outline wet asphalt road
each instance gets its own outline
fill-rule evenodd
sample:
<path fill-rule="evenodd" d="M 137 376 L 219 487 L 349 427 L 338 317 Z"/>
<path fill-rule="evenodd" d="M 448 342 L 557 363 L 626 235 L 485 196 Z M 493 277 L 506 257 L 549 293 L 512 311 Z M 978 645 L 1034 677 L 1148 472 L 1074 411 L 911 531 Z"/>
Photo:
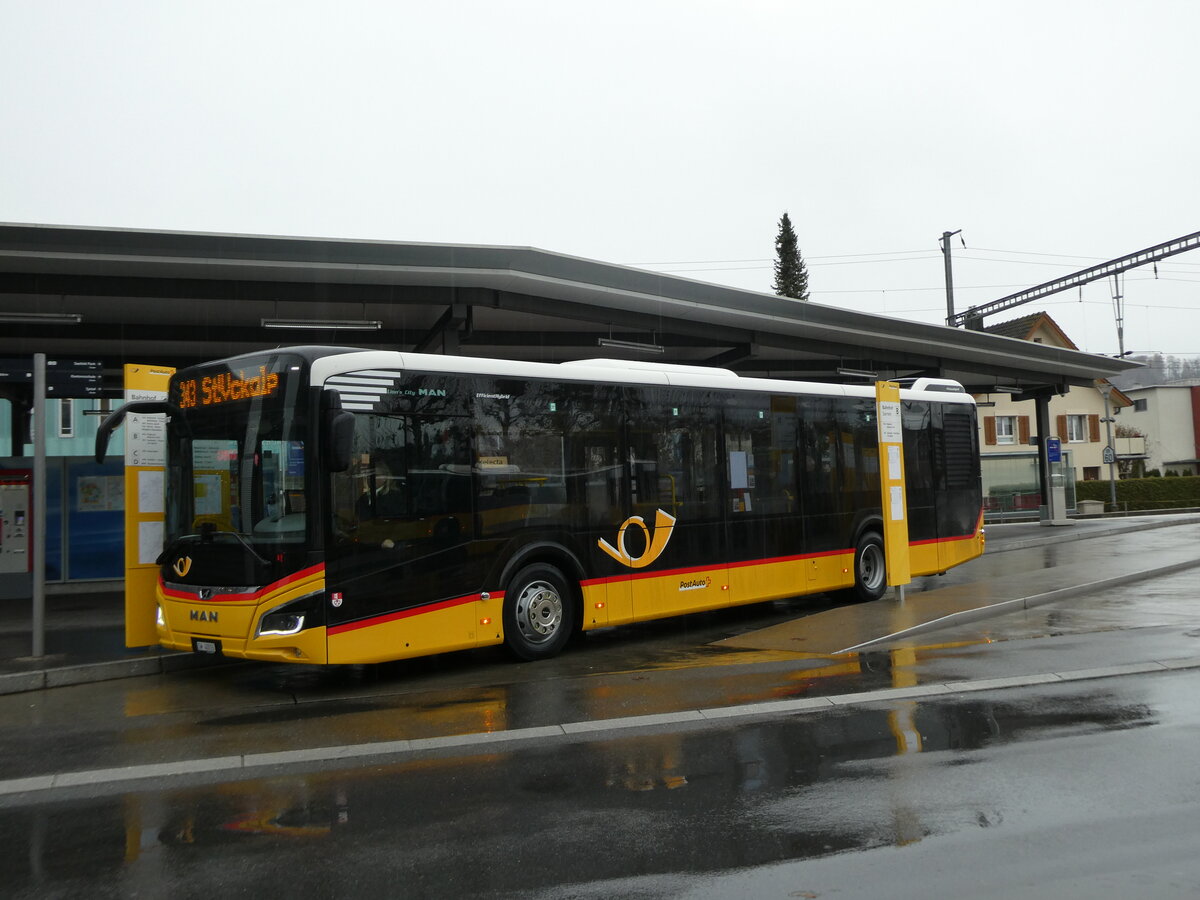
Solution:
<path fill-rule="evenodd" d="M 147 788 L 118 795 L 0 809 L 0 867 L 9 897 L 231 896 L 370 897 L 781 897 L 868 896 L 1195 897 L 1200 890 L 1195 821 L 1200 814 L 1200 757 L 1192 751 L 1200 722 L 1194 672 L 1176 672 L 923 701 L 907 701 L 717 728 L 648 732 L 624 737 L 446 757 L 182 789 Z"/>
<path fill-rule="evenodd" d="M 1200 568 L 1162 578 L 895 642 L 858 653 L 835 655 L 784 651 L 776 633 L 796 629 L 813 634 L 874 618 L 876 633 L 885 634 L 905 617 L 892 601 L 840 609 L 816 597 L 608 630 L 588 635 L 556 660 L 516 665 L 498 648 L 371 667 L 321 668 L 258 664 L 221 667 L 0 697 L 0 777 L 11 779 L 49 773 L 376 741 L 407 740 L 855 692 L 907 685 L 1062 671 L 1144 660 L 1200 655 L 1195 590 Z M 1200 524 L 988 555 L 927 584 L 956 591 L 982 589 L 1018 572 L 1037 584 L 1070 567 L 1090 569 L 1124 554 L 1141 562 L 1200 543 Z M 917 609 L 936 592 L 913 597 L 907 606 Z M 836 634 L 824 643 L 845 646 Z M 1054 645 L 1036 639 L 1058 635 Z"/>
<path fill-rule="evenodd" d="M 345 763 L 95 785 L 74 790 L 0 796 L 0 876 L 11 896 L 246 896 L 287 892 L 302 896 L 867 896 L 927 896 L 958 891 L 970 896 L 1197 896 L 1200 892 L 1194 853 L 1200 772 L 1194 750 L 1200 716 L 1197 669 L 927 698 L 870 702 L 794 715 L 648 728 Z M 818 597 L 595 634 L 557 660 L 522 667 L 491 651 L 340 671 L 251 665 L 0 697 L 0 770 L 4 778 L 309 747 L 489 732 L 697 708 L 821 696 L 1200 656 L 1195 570 L 836 657 L 774 651 L 768 637 L 794 619 L 842 615 Z M 1171 529 L 1170 539 L 1034 548 L 986 557 L 949 575 L 962 587 L 1045 566 L 1086 565 L 1088 554 L 1126 551 L 1145 557 L 1163 543 L 1186 547 L 1198 532 Z"/>

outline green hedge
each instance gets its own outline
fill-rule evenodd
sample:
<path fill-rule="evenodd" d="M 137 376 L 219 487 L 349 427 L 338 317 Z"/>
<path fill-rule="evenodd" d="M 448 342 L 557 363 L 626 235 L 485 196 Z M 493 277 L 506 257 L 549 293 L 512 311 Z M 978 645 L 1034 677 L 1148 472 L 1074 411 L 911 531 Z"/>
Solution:
<path fill-rule="evenodd" d="M 1118 508 L 1134 511 L 1200 507 L 1200 476 L 1183 476 L 1185 477 L 1131 479 L 1121 480 L 1116 483 Z M 1109 504 L 1111 496 L 1110 483 L 1106 481 L 1076 482 L 1076 500 L 1099 500 Z"/>

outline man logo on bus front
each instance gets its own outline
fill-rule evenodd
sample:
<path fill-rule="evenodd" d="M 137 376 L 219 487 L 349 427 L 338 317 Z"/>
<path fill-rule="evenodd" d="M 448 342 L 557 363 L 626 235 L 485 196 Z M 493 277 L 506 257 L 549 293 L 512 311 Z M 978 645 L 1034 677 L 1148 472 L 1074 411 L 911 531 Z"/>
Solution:
<path fill-rule="evenodd" d="M 631 516 L 621 526 L 618 533 L 617 546 L 613 546 L 603 539 L 597 541 L 598 547 L 619 563 L 635 569 L 646 567 L 658 559 L 665 550 L 672 534 L 676 518 L 661 509 L 656 509 L 655 526 L 653 537 L 642 516 Z M 646 547 L 642 555 L 635 558 L 630 555 L 625 546 L 625 531 L 632 525 L 636 525 L 643 531 Z"/>

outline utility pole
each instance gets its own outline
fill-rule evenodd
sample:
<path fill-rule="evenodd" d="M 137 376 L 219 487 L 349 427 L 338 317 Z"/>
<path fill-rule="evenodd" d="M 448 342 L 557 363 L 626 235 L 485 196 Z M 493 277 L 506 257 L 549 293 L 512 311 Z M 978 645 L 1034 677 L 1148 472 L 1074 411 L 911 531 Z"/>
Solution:
<path fill-rule="evenodd" d="M 45 548 L 47 499 L 46 488 L 46 354 L 36 352 L 33 356 L 33 406 L 31 414 L 32 441 L 34 448 L 33 488 L 32 505 L 34 528 L 30 529 L 33 548 L 32 596 L 32 657 L 37 658 L 45 657 Z"/>
<path fill-rule="evenodd" d="M 1115 450 L 1113 443 L 1112 424 L 1114 420 L 1110 404 L 1110 396 L 1115 387 L 1107 381 L 1097 386 L 1104 397 L 1105 415 L 1103 420 L 1106 424 L 1106 432 L 1107 444 L 1103 452 L 1103 462 L 1107 463 L 1109 472 L 1110 492 L 1110 504 L 1113 511 L 1117 510 L 1116 476 L 1115 469 Z"/>
<path fill-rule="evenodd" d="M 1123 359 L 1125 355 L 1123 327 L 1124 319 L 1122 286 L 1121 281 L 1123 277 L 1121 273 L 1112 274 L 1111 289 L 1118 340 L 1118 358 Z"/>
<path fill-rule="evenodd" d="M 947 305 L 947 317 L 946 324 L 952 327 L 956 325 L 955 318 L 950 240 L 951 237 L 961 233 L 961 229 L 953 232 L 943 232 L 941 239 L 941 247 L 944 257 L 945 278 Z"/>

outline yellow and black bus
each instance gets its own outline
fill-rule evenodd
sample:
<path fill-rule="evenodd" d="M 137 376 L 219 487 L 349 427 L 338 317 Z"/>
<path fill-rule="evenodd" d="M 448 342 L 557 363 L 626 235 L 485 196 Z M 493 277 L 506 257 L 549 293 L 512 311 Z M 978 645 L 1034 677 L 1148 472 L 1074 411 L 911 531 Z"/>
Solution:
<path fill-rule="evenodd" d="M 181 370 L 172 377 L 167 400 L 130 403 L 104 421 L 97 439 L 98 455 L 126 412 L 167 412 L 166 522 L 157 591 L 157 636 L 164 647 L 252 659 L 327 664 L 368 663 L 497 644 L 528 660 L 554 656 L 577 631 L 820 592 L 860 601 L 876 599 L 886 591 L 874 388 L 741 377 L 725 369 L 602 360 L 548 364 L 326 347 L 297 347 L 241 356 Z M 901 392 L 911 574 L 941 573 L 983 553 L 981 486 L 975 402 L 956 382 L 919 378 Z"/>

